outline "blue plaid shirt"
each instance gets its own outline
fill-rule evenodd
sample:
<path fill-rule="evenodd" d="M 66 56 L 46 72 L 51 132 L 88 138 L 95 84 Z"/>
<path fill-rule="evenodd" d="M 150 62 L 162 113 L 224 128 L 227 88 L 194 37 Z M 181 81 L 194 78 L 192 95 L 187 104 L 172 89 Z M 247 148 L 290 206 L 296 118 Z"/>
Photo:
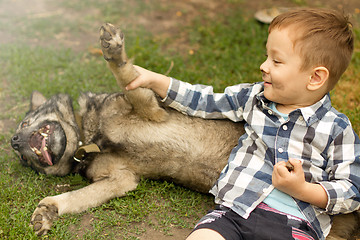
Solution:
<path fill-rule="evenodd" d="M 274 164 L 280 161 L 286 161 L 290 158 L 302 159 L 306 181 L 321 184 L 328 194 L 328 201 L 326 209 L 321 209 L 308 203 L 294 199 L 300 210 L 316 231 L 320 239 L 324 239 L 330 231 L 331 225 L 331 214 L 348 213 L 358 209 L 360 200 L 360 140 L 353 130 L 347 117 L 334 109 L 331 105 L 329 95 L 324 96 L 320 101 L 311 106 L 298 109 L 290 113 L 287 121 L 269 108 L 270 101 L 263 96 L 264 83 L 242 84 L 226 88 L 224 93 L 213 93 L 212 86 L 193 85 L 172 78 L 167 97 L 163 101 L 168 105 L 187 115 L 210 119 L 220 119 L 227 118 L 235 122 L 244 121 L 246 133 L 239 138 L 238 144 L 231 152 L 228 162 L 215 185 L 210 191 L 215 197 L 215 202 L 230 208 L 241 216 L 247 218 L 257 205 L 263 201 L 274 188 L 272 184 L 272 173 Z"/>

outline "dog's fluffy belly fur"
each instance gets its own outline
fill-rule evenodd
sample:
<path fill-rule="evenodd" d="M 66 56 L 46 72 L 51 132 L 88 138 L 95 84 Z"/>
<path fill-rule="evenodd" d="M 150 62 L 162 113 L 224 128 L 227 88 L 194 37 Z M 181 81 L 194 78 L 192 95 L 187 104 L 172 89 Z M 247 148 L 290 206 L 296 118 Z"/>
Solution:
<path fill-rule="evenodd" d="M 123 161 L 118 159 L 119 156 L 125 160 L 124 164 L 129 169 L 138 175 L 148 178 L 157 179 L 170 179 L 175 182 L 202 192 L 207 192 L 218 177 L 221 170 L 225 165 L 228 156 L 232 148 L 236 145 L 238 137 L 243 133 L 243 125 L 224 121 L 207 121 L 204 125 L 204 120 L 196 118 L 190 118 L 174 110 L 167 109 L 167 120 L 163 122 L 145 121 L 141 120 L 135 112 L 130 112 L 125 119 L 120 113 L 110 114 L 107 108 L 111 108 L 111 104 L 106 102 L 101 106 L 107 106 L 99 113 L 94 113 L 94 115 L 99 116 L 99 126 L 103 126 L 101 134 L 103 138 L 94 141 L 100 146 L 104 145 L 104 152 L 112 152 L 117 159 L 116 162 Z M 88 136 L 88 139 L 92 139 L 100 133 L 95 133 L 95 136 Z M 83 119 L 88 119 L 86 113 Z M 91 125 L 86 125 L 85 130 Z M 212 147 L 216 143 L 217 147 Z M 107 142 L 103 140 L 107 138 Z M 89 173 L 88 177 L 92 177 Z"/>

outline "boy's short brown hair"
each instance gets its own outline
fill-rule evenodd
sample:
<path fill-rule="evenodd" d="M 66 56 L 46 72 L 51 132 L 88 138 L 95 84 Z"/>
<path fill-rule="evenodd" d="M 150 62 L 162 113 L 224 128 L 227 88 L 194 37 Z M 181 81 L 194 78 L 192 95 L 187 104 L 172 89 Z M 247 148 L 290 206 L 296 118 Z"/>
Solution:
<path fill-rule="evenodd" d="M 309 69 L 310 67 L 325 66 L 329 71 L 329 91 L 333 88 L 348 66 L 350 62 L 354 47 L 354 38 L 352 30 L 352 26 L 347 17 L 340 13 L 332 10 L 318 9 L 299 9 L 284 13 L 276 17 L 271 23 L 269 27 L 269 33 L 276 28 L 280 29 L 290 27 L 294 30 L 294 34 L 289 37 L 293 39 L 294 48 L 300 55 L 303 59 L 302 70 Z"/>

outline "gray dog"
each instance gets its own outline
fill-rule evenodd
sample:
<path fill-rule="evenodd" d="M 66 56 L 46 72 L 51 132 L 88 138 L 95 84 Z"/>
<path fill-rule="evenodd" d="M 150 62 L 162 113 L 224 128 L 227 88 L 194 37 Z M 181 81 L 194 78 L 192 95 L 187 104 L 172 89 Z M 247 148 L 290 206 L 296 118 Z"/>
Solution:
<path fill-rule="evenodd" d="M 63 176 L 75 172 L 82 172 L 93 183 L 83 188 L 54 196 L 47 197 L 40 201 L 31 218 L 31 222 L 37 235 L 47 234 L 54 220 L 60 215 L 84 211 L 89 208 L 98 206 L 116 197 L 124 196 L 129 191 L 136 189 L 140 177 L 155 179 L 166 179 L 200 192 L 207 192 L 215 182 L 226 163 L 232 148 L 236 146 L 238 138 L 244 133 L 243 124 L 222 120 L 206 120 L 189 117 L 169 108 L 162 106 L 153 92 L 147 89 L 140 88 L 122 93 L 105 94 L 83 93 L 79 99 L 79 112 L 75 113 L 69 96 L 64 94 L 56 95 L 47 100 L 40 92 L 34 92 L 31 97 L 30 109 L 16 131 L 11 141 L 12 146 L 19 154 L 22 163 L 41 173 Z M 133 66 L 128 60 L 125 52 L 124 39 L 122 32 L 109 23 L 101 27 L 100 42 L 104 56 L 121 89 L 138 76 Z M 356 227 L 355 214 L 339 216 L 328 239 L 347 239 Z"/>

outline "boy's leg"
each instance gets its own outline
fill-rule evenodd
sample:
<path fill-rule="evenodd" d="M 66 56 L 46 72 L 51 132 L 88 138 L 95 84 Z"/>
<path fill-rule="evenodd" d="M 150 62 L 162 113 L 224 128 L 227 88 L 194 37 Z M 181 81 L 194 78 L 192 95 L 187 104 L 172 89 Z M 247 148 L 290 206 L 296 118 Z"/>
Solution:
<path fill-rule="evenodd" d="M 196 225 L 192 233 L 188 236 L 187 240 L 200 240 L 204 239 L 209 240 L 242 240 L 243 238 L 237 226 L 237 218 L 241 218 L 239 215 L 232 211 L 228 208 L 220 206 L 217 206 L 216 209 L 210 211 L 203 217 L 200 220 Z"/>
<path fill-rule="evenodd" d="M 222 240 L 226 239 L 224 238 L 217 232 L 213 230 L 209 229 L 198 229 L 190 234 L 188 238 L 185 240 L 204 240 L 202 239 L 211 240 Z"/>

